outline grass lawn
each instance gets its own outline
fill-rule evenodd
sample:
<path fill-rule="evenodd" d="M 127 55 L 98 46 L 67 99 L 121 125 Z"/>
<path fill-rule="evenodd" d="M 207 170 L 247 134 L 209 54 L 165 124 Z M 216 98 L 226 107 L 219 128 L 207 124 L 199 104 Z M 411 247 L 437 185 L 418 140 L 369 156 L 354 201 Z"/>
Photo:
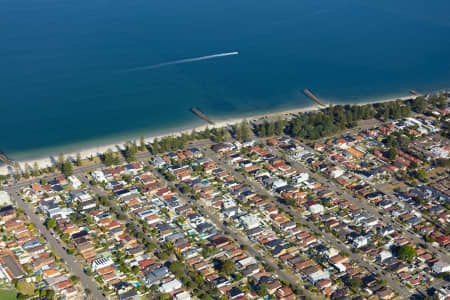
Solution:
<path fill-rule="evenodd" d="M 3 300 L 15 300 L 17 294 L 15 290 L 12 290 L 0 289 L 0 299 Z"/>

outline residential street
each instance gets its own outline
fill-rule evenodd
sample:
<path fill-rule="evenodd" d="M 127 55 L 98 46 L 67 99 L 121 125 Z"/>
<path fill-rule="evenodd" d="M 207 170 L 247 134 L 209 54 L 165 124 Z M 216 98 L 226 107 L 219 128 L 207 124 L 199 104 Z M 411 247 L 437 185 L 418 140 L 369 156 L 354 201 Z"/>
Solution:
<path fill-rule="evenodd" d="M 347 191 L 343 188 L 338 186 L 332 181 L 326 178 L 319 174 L 312 172 L 306 167 L 297 161 L 293 160 L 286 156 L 286 160 L 292 165 L 303 172 L 308 172 L 310 176 L 323 185 L 327 186 L 334 192 L 341 195 L 344 199 L 349 201 L 362 208 L 368 212 L 375 216 L 386 224 L 392 225 L 397 230 L 401 232 L 410 240 L 417 244 L 423 244 L 424 240 L 415 234 L 413 234 L 406 230 L 394 221 L 390 216 L 382 215 L 376 207 L 372 206 L 366 201 L 360 199 L 354 196 Z M 435 254 L 440 259 L 446 262 L 446 263 L 450 263 L 450 258 L 447 254 L 442 255 L 439 250 L 429 247 L 428 250 Z M 271 147 L 271 151 L 278 156 L 282 155 L 280 151 Z M 312 149 L 303 144 L 301 145 L 309 150 L 313 151 Z M 393 197 L 393 195 L 389 195 Z"/>
<path fill-rule="evenodd" d="M 349 254 L 349 258 L 360 266 L 382 278 L 404 298 L 410 298 L 412 291 L 389 272 L 384 272 L 381 267 L 368 261 L 363 255 L 352 252 L 350 247 L 306 218 L 294 207 L 284 204 L 273 194 L 252 178 L 246 178 L 233 167 L 208 148 L 213 143 L 209 141 L 192 142 L 186 147 L 194 147 L 201 148 L 205 156 L 239 180 L 250 185 L 255 192 L 265 196 L 274 205 L 283 209 L 294 217 L 294 221 L 298 221 L 309 228 L 309 230 L 338 250 Z M 74 256 L 67 253 L 47 228 L 43 225 L 43 221 L 35 214 L 32 206 L 21 199 L 17 192 L 34 183 L 39 183 L 42 178 L 50 180 L 62 174 L 52 174 L 54 175 L 27 180 L 3 189 L 10 193 L 12 200 L 27 214 L 31 221 L 42 234 L 55 252 L 66 264 L 72 273 L 79 277 L 84 288 L 91 290 L 93 299 L 107 299 L 98 288 L 95 280 L 85 274 L 80 263 Z M 393 226 L 398 231 L 402 232 L 408 239 L 417 244 L 424 244 L 423 238 L 408 231 L 388 215 L 382 214 L 378 209 L 367 202 L 355 196 L 347 190 L 321 174 L 312 171 L 303 164 L 274 147 L 268 147 L 271 153 L 277 156 L 282 157 L 293 167 L 302 172 L 308 173 L 311 178 L 329 189 L 341 198 L 349 201 L 377 218 L 384 223 Z M 227 227 L 216 215 L 215 211 L 207 207 L 201 200 L 197 201 L 185 198 L 181 192 L 177 191 L 181 201 L 193 206 L 215 224 L 217 228 L 224 232 L 241 245 L 248 246 L 248 251 L 252 256 L 260 258 L 263 262 L 272 267 L 279 278 L 299 287 L 299 278 L 288 269 L 281 269 L 276 261 L 262 250 L 255 248 L 253 243 L 243 233 Z M 105 166 L 100 163 L 93 165 L 74 169 L 74 174 L 91 190 L 100 196 L 108 196 L 108 192 L 96 185 L 91 185 L 86 173 Z M 121 209 L 120 205 L 111 199 L 110 205 L 126 216 L 126 222 L 134 224 L 137 231 L 142 232 L 147 240 L 157 245 L 157 250 L 161 251 L 160 245 L 154 241 L 151 235 L 144 231 L 141 225 Z M 169 187 L 176 188 L 174 184 L 170 182 L 149 164 L 148 160 L 151 156 L 149 152 L 143 152 L 136 155 L 137 159 L 151 168 L 152 173 Z M 445 262 L 450 263 L 450 257 L 439 249 L 428 247 L 429 251 Z M 437 278 L 427 287 L 438 287 L 443 285 L 443 281 Z M 314 295 L 304 288 L 305 295 L 315 299 L 322 296 Z M 425 294 L 425 287 L 416 289 Z M 263 139 L 255 137 L 258 142 L 263 142 Z M 306 149 L 311 150 L 308 146 L 302 144 Z M 393 194 L 387 194 L 394 198 Z"/>
<path fill-rule="evenodd" d="M 255 249 L 252 243 L 245 237 L 241 233 L 237 233 L 234 229 L 225 227 L 221 221 L 212 213 L 206 208 L 197 201 L 193 200 L 193 202 L 185 197 L 178 191 L 179 198 L 186 204 L 190 204 L 195 206 L 194 207 L 204 215 L 208 217 L 217 227 L 219 229 L 224 232 L 231 237 L 241 245 L 245 245 L 248 246 L 250 254 L 255 257 L 262 258 L 263 262 L 271 266 L 275 271 L 279 278 L 295 286 L 300 286 L 298 283 L 299 279 L 293 274 L 284 270 L 281 270 L 273 259 L 269 257 L 262 252 Z M 154 175 L 168 186 L 175 188 L 177 188 L 156 170 L 152 167 L 152 171 Z M 307 290 L 301 287 L 306 295 L 314 299 L 322 299 L 323 297 L 318 295 L 312 294 Z"/>
<path fill-rule="evenodd" d="M 316 234 L 320 235 L 335 248 L 345 252 L 350 253 L 350 258 L 371 272 L 378 274 L 380 277 L 385 279 L 388 284 L 403 295 L 409 295 L 410 291 L 396 280 L 389 276 L 383 275 L 379 269 L 379 268 L 368 262 L 360 255 L 356 253 L 351 253 L 345 245 L 335 237 L 329 233 L 323 231 L 314 224 L 299 214 L 297 210 L 276 200 L 277 199 L 258 183 L 251 179 L 247 179 L 228 164 L 218 159 L 216 155 L 209 150 L 205 151 L 206 156 L 214 161 L 223 168 L 227 170 L 231 174 L 243 182 L 246 182 L 259 193 L 267 196 L 270 201 L 275 205 L 281 207 L 286 211 L 291 212 L 296 219 L 313 230 Z M 329 187 L 329 182 L 324 182 L 324 178 L 310 171 L 304 167 L 298 169 L 309 174 L 320 183 L 325 184 Z M 280 156 L 282 155 L 274 151 L 273 153 Z M 336 193 L 338 188 L 334 186 Z M 318 177 L 322 180 L 317 180 L 316 177 Z"/>
<path fill-rule="evenodd" d="M 150 242 L 156 244 L 158 250 L 161 251 L 160 245 L 156 242 L 153 239 L 150 234 L 144 232 L 141 225 L 128 215 L 128 213 L 124 212 L 123 213 L 126 217 L 126 221 L 128 224 L 132 224 L 131 223 L 135 225 L 136 230 L 143 233 L 145 238 L 146 239 Z M 97 186 L 91 185 L 88 179 L 83 175 L 81 174 L 77 176 L 90 190 L 94 191 L 96 195 L 101 196 L 108 196 L 107 192 L 101 188 Z M 110 205 L 113 207 L 119 212 L 122 212 L 121 208 L 115 201 L 109 200 Z"/>
<path fill-rule="evenodd" d="M 102 292 L 97 289 L 97 285 L 93 278 L 86 275 L 82 269 L 80 263 L 73 255 L 69 255 L 62 247 L 57 241 L 55 237 L 51 233 L 42 223 L 38 215 L 35 214 L 31 206 L 27 203 L 22 200 L 20 196 L 17 195 L 18 191 L 17 187 L 14 189 L 9 190 L 11 197 L 16 204 L 18 208 L 22 209 L 27 215 L 30 219 L 30 222 L 34 224 L 50 245 L 58 257 L 62 259 L 68 267 L 71 272 L 75 275 L 79 277 L 81 283 L 85 289 L 89 289 L 92 293 L 92 299 L 106 299 Z"/>

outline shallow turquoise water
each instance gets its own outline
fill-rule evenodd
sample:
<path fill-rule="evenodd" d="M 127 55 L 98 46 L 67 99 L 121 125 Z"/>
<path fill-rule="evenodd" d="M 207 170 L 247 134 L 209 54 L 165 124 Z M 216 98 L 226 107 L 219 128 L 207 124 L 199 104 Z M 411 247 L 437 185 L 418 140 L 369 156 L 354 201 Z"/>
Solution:
<path fill-rule="evenodd" d="M 307 87 L 326 100 L 337 102 L 352 102 L 407 94 L 410 89 L 425 91 L 450 87 L 450 0 L 388 0 L 370 1 L 356 0 L 274 1 L 236 0 L 218 1 L 196 0 L 148 1 L 105 1 L 5 0 L 0 3 L 0 100 L 2 105 L 0 149 L 19 159 L 130 137 L 155 133 L 200 123 L 188 108 L 196 106 L 210 116 L 221 118 L 309 105 L 310 101 L 298 92 Z M 239 55 L 166 66 L 146 71 L 122 72 L 127 69 L 239 50 Z"/>

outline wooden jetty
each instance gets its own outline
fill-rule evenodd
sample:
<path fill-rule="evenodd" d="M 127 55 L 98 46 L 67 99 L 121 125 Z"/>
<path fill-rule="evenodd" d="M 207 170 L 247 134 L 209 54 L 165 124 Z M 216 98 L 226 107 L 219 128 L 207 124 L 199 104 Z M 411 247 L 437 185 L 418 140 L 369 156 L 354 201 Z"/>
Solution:
<path fill-rule="evenodd" d="M 11 164 L 13 163 L 5 153 L 0 151 L 0 161 L 6 164 L 12 165 Z"/>
<path fill-rule="evenodd" d="M 304 89 L 303 92 L 304 94 L 321 106 L 324 106 L 325 108 L 326 105 L 323 101 L 313 94 L 310 90 L 306 89 Z"/>
<path fill-rule="evenodd" d="M 208 123 L 208 124 L 215 125 L 215 123 L 209 118 L 204 114 L 197 108 L 193 107 L 195 108 L 191 108 L 191 111 L 201 119 Z"/>

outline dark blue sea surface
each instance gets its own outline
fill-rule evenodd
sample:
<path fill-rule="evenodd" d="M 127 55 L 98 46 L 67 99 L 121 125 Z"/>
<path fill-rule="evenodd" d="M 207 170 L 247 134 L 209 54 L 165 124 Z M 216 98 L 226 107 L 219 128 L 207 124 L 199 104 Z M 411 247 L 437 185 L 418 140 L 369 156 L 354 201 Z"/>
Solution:
<path fill-rule="evenodd" d="M 17 160 L 143 135 L 148 135 L 202 123 L 188 109 L 195 106 L 214 118 L 219 119 L 304 106 L 313 104 L 299 92 L 306 87 L 325 100 L 335 102 L 357 102 L 407 94 L 410 89 L 424 92 L 450 87 L 450 0 L 339 0 L 283 0 L 279 1 L 233 0 L 220 1 L 202 0 L 113 0 L 74 1 L 70 0 L 3 0 L 0 4 L 0 127 L 0 148 Z M 235 51 L 240 54 L 164 66 L 155 69 L 126 72 L 126 70 L 190 58 L 194 58 Z"/>

